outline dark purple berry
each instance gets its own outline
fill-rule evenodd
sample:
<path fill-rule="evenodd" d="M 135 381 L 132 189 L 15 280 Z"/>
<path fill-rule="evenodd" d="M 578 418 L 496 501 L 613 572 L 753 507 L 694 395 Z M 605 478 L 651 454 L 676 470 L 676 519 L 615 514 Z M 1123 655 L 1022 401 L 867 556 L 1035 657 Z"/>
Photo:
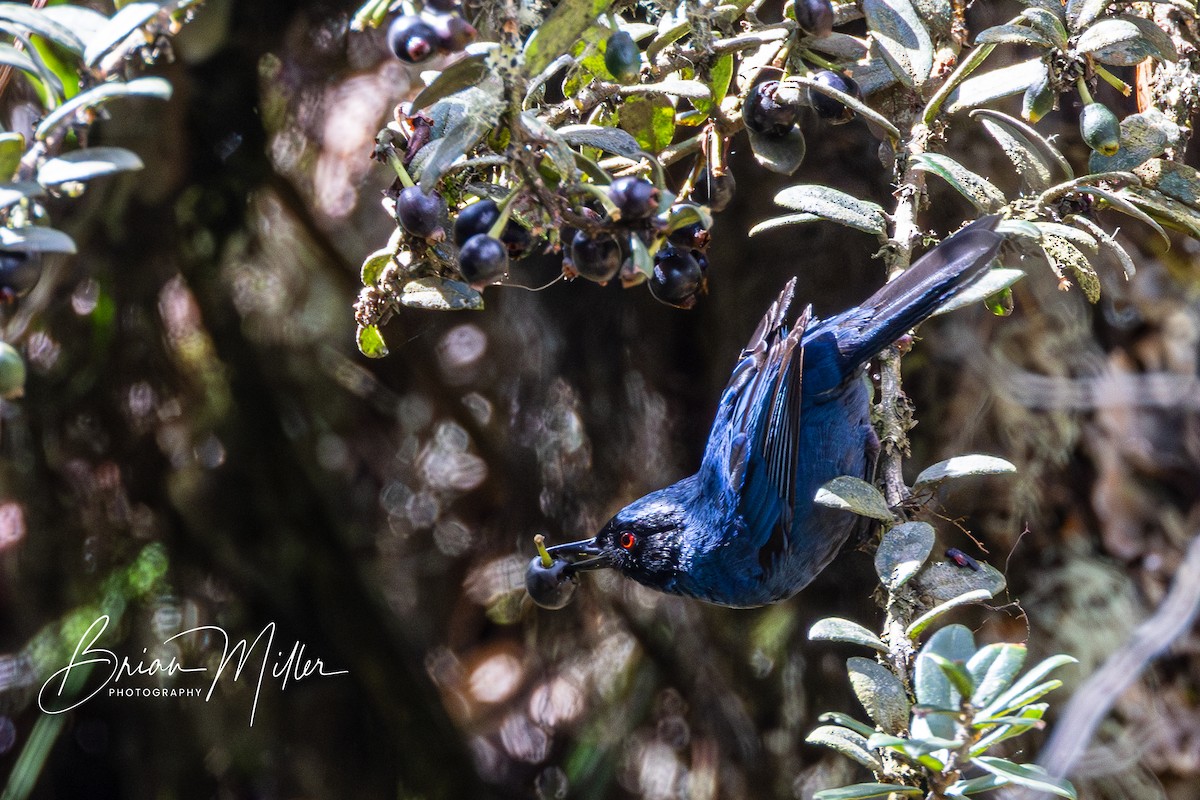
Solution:
<path fill-rule="evenodd" d="M 461 274 L 470 285 L 477 287 L 492 283 L 506 273 L 508 266 L 508 254 L 506 246 L 499 240 L 484 234 L 477 234 L 465 242 L 459 252 L 459 265 Z"/>
<path fill-rule="evenodd" d="M 460 4 L 459 0 L 425 0 L 422 7 L 426 10 L 447 14 L 456 12 L 460 10 Z"/>
<path fill-rule="evenodd" d="M 595 238 L 582 231 L 577 231 L 571 242 L 570 259 L 576 272 L 583 277 L 593 281 L 603 283 L 613 278 L 620 269 L 623 258 L 619 242 L 612 235 L 600 234 Z"/>
<path fill-rule="evenodd" d="M 833 32 L 834 15 L 830 0 L 795 0 L 793 7 L 797 23 L 801 30 L 808 35 L 818 38 L 829 36 Z"/>
<path fill-rule="evenodd" d="M 780 86 L 778 81 L 771 80 L 759 83 L 752 87 L 743 104 L 743 119 L 747 127 L 757 133 L 776 138 L 784 137 L 795 124 L 799 115 L 799 108 L 790 103 L 784 104 L 776 97 Z"/>
<path fill-rule="evenodd" d="M 500 210 L 497 204 L 489 199 L 484 199 L 467 206 L 458 214 L 454 224 L 454 239 L 457 246 L 462 247 L 466 241 L 478 234 L 487 234 L 500 217 Z M 528 230 L 510 218 L 499 239 L 506 245 L 510 259 L 516 259 L 525 255 L 532 244 L 532 237 Z"/>
<path fill-rule="evenodd" d="M 654 270 L 649 282 L 650 289 L 655 298 L 666 304 L 682 308 L 692 308 L 704 283 L 703 272 L 697 259 L 689 252 L 668 246 L 659 250 L 654 259 Z"/>
<path fill-rule="evenodd" d="M 698 176 L 691 193 L 691 199 L 697 203 L 708 206 L 711 211 L 715 213 L 723 211 L 733 199 L 736 188 L 736 182 L 733 175 L 728 172 L 718 175 L 712 175 L 706 167 Z"/>
<path fill-rule="evenodd" d="M 541 556 L 535 556 L 528 565 L 525 576 L 525 583 L 528 594 L 535 604 L 543 608 L 555 610 L 565 607 L 571 600 L 579 582 L 577 573 L 566 560 L 554 558 L 548 568 L 544 565 Z"/>
<path fill-rule="evenodd" d="M 696 251 L 705 251 L 709 245 L 711 240 L 710 232 L 697 222 L 671 232 L 668 237 L 668 243 L 680 249 Z"/>
<path fill-rule="evenodd" d="M 435 193 L 426 193 L 417 186 L 411 186 L 402 190 L 396 200 L 396 213 L 401 226 L 410 234 L 417 237 L 428 238 L 435 236 L 441 229 L 440 225 L 444 207 L 444 200 Z"/>
<path fill-rule="evenodd" d="M 37 282 L 41 274 L 40 258 L 25 251 L 0 251 L 0 302 L 10 302 L 29 293 Z"/>
<path fill-rule="evenodd" d="M 839 101 L 810 87 L 808 94 L 810 103 L 819 117 L 835 124 L 842 124 L 850 121 L 854 116 L 854 112 Z M 853 79 L 839 73 L 827 70 L 821 70 L 812 76 L 814 80 L 823 85 L 839 90 L 861 100 L 862 95 L 859 86 Z"/>
<path fill-rule="evenodd" d="M 660 192 L 651 182 L 639 177 L 630 176 L 615 179 L 607 189 L 608 196 L 620 211 L 622 221 L 634 221 L 646 219 L 654 215 L 658 208 Z"/>
<path fill-rule="evenodd" d="M 707 257 L 703 251 L 693 250 L 691 252 L 692 257 L 696 259 L 698 265 L 702 273 L 706 273 L 709 266 L 709 263 Z"/>
<path fill-rule="evenodd" d="M 443 51 L 452 53 L 461 51 L 478 37 L 476 29 L 459 15 L 440 14 L 429 18 L 428 23 L 436 34 L 438 47 Z"/>
<path fill-rule="evenodd" d="M 437 31 L 421 18 L 410 15 L 403 15 L 392 21 L 387 34 L 387 44 L 392 51 L 400 60 L 413 64 L 420 63 L 433 55 L 438 45 Z"/>
<path fill-rule="evenodd" d="M 639 48 L 629 33 L 625 31 L 617 31 L 608 38 L 605 49 L 605 66 L 608 71 L 619 83 L 626 84 L 633 83 L 639 76 L 641 65 L 641 58 Z"/>

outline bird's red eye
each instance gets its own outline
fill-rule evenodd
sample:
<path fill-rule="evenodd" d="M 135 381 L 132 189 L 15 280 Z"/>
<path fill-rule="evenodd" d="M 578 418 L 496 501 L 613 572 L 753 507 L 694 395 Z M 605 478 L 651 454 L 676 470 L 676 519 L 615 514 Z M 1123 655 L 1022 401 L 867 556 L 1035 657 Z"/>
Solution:
<path fill-rule="evenodd" d="M 632 550 L 635 545 L 637 540 L 635 535 L 632 532 L 626 531 L 621 533 L 619 543 L 622 548 L 626 550 Z"/>

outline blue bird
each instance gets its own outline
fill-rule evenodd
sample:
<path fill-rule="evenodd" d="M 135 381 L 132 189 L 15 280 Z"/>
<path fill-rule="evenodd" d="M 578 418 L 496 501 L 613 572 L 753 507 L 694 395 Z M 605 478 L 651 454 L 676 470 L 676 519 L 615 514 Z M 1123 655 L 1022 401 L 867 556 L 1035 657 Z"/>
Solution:
<path fill-rule="evenodd" d="M 980 219 L 943 242 L 862 304 L 822 321 L 807 307 L 789 330 L 786 319 L 796 280 L 790 281 L 765 315 L 745 349 L 720 400 L 699 472 L 636 500 L 616 514 L 594 538 L 548 548 L 555 560 L 575 556 L 571 571 L 609 567 L 656 590 L 732 607 L 754 607 L 786 599 L 805 587 L 837 554 L 860 520 L 855 515 L 813 503 L 819 487 L 840 475 L 871 479 L 879 444 L 871 424 L 868 386 L 862 378 L 866 363 L 985 273 L 1004 239 L 996 230 L 998 216 Z"/>

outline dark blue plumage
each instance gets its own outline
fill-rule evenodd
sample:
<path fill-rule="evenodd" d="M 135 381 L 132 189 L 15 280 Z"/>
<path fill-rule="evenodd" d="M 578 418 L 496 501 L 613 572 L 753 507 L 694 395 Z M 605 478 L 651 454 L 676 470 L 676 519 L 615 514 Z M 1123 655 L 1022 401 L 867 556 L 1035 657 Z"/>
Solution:
<path fill-rule="evenodd" d="M 728 606 L 753 607 L 788 598 L 804 587 L 833 559 L 858 522 L 853 514 L 813 504 L 817 489 L 839 474 L 870 479 L 879 442 L 870 424 L 868 388 L 861 378 L 864 364 L 947 302 L 987 269 L 1003 239 L 995 230 L 997 216 L 977 221 L 942 243 L 861 305 L 821 321 L 805 308 L 789 331 L 786 319 L 794 288 L 793 279 L 769 309 L 743 353 L 722 396 L 699 472 L 624 507 L 594 538 L 550 548 L 554 556 L 593 555 L 575 564 L 575 569 L 611 567 L 652 588 Z"/>

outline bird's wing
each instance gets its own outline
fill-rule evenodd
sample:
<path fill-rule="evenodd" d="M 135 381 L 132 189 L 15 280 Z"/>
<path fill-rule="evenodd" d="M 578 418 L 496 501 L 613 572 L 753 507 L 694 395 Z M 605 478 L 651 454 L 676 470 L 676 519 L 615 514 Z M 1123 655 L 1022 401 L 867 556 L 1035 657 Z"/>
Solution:
<path fill-rule="evenodd" d="M 795 285 L 792 280 L 769 309 L 745 349 L 722 396 L 701 469 L 701 478 L 710 489 L 736 494 L 736 508 L 753 540 L 763 542 L 760 558 L 766 568 L 772 555 L 786 547 L 795 503 L 795 472 L 799 441 L 804 349 L 801 342 L 811 318 L 811 308 L 805 309 L 789 331 L 785 321 Z"/>

